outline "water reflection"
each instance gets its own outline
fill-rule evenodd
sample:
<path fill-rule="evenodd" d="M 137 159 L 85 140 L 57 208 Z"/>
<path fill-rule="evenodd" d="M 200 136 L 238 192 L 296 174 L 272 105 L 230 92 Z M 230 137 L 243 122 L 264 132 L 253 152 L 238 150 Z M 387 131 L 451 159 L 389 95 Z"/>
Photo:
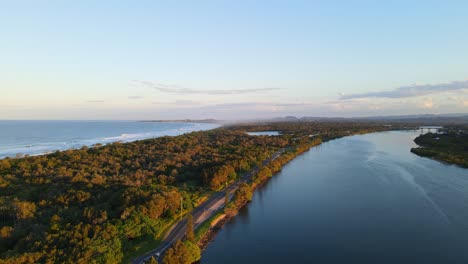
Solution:
<path fill-rule="evenodd" d="M 394 131 L 350 137 L 331 141 L 302 155 L 284 167 L 282 171 L 256 192 L 251 203 L 217 235 L 216 239 L 203 254 L 202 263 L 419 263 L 468 263 L 468 254 L 465 249 L 468 244 L 468 170 L 419 157 L 408 151 L 415 145 L 413 139 L 419 135 L 419 131 L 405 132 Z"/>

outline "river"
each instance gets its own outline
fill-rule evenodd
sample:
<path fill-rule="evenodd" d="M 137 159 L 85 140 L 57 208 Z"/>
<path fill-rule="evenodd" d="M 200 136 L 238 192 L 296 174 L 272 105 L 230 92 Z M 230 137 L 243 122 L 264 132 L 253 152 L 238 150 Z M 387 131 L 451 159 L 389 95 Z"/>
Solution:
<path fill-rule="evenodd" d="M 226 224 L 203 253 L 201 264 L 257 263 L 468 263 L 468 170 L 417 156 L 409 151 L 416 144 L 412 141 L 420 132 L 391 131 L 347 137 L 331 141 L 314 148 L 293 160 L 254 194 L 253 201 L 239 211 L 239 215 Z"/>

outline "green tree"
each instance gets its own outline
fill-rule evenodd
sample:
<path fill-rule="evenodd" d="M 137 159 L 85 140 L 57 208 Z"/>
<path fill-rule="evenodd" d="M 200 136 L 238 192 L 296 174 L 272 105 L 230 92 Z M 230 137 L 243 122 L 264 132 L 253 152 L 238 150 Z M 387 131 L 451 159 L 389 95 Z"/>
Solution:
<path fill-rule="evenodd" d="M 183 243 L 179 240 L 174 243 L 174 244 L 167 252 L 163 260 L 163 264 L 190 264 L 192 263 L 192 259 L 190 253 L 184 243 Z"/>
<path fill-rule="evenodd" d="M 16 211 L 16 215 L 17 219 L 22 219 L 31 218 L 33 217 L 36 210 L 36 206 L 34 203 L 25 201 L 15 201 L 14 204 Z"/>
<path fill-rule="evenodd" d="M 147 203 L 148 215 L 150 217 L 153 219 L 158 219 L 162 214 L 164 212 L 164 208 L 166 204 L 164 197 L 158 194 L 153 194 L 149 202 Z"/>
<path fill-rule="evenodd" d="M 232 204 L 228 204 L 224 209 L 224 212 L 227 216 L 232 217 L 236 215 L 237 213 L 237 209 L 235 204 L 231 203 Z"/>
<path fill-rule="evenodd" d="M 9 170 L 11 168 L 11 164 L 8 159 L 2 159 L 4 160 L 0 160 L 0 170 Z"/>
<path fill-rule="evenodd" d="M 149 264 L 158 264 L 158 261 L 153 257 L 151 257 L 148 263 Z"/>
<path fill-rule="evenodd" d="M 174 137 L 164 137 L 127 143 L 115 143 L 93 148 L 83 148 L 18 159 L 0 159 L 0 218 L 3 222 L 0 226 L 0 263 L 119 263 L 149 239 L 159 237 L 166 226 L 179 215 L 183 196 L 183 210 L 187 211 L 198 202 L 203 194 L 211 189 L 221 189 L 231 180 L 238 178 L 235 172 L 245 172 L 260 164 L 281 148 L 289 150 L 275 160 L 274 166 L 267 166 L 274 172 L 298 154 L 321 142 L 317 139 L 310 140 L 309 135 L 320 133 L 324 141 L 361 132 L 382 131 L 382 126 L 360 124 L 324 124 L 303 122 L 289 123 L 235 126 L 204 132 L 196 132 Z M 188 239 L 171 249 L 173 259 L 168 258 L 168 263 L 183 263 L 197 260 L 200 249 Z M 238 208 L 251 198 L 251 190 L 246 186 L 241 186 L 225 208 L 226 215 L 235 215 Z M 254 137 L 246 135 L 245 131 L 279 130 L 285 133 L 277 137 Z M 271 177 L 268 170 L 264 168 L 254 180 Z M 456 144 L 456 149 L 464 148 L 466 154 L 468 146 Z M 448 156 L 452 160 L 464 160 L 460 157 Z M 465 144 L 468 140 L 462 138 L 459 142 Z"/>
<path fill-rule="evenodd" d="M 12 234 L 14 230 L 14 228 L 10 226 L 2 226 L 4 227 L 0 228 L 0 238 L 7 238 L 11 237 Z"/>
<path fill-rule="evenodd" d="M 253 195 L 253 191 L 251 187 L 247 184 L 245 183 L 241 183 L 239 187 L 236 191 L 234 197 L 234 202 L 238 208 L 245 204 L 246 202 L 250 201 Z"/>
<path fill-rule="evenodd" d="M 164 256 L 162 263 L 165 264 L 178 264 L 177 260 L 178 261 L 173 248 L 172 246 L 171 248 L 169 248 Z"/>
<path fill-rule="evenodd" d="M 190 255 L 191 263 L 198 261 L 201 259 L 201 251 L 197 244 L 193 243 L 189 241 L 185 241 L 185 243 L 184 243 L 189 255 Z"/>

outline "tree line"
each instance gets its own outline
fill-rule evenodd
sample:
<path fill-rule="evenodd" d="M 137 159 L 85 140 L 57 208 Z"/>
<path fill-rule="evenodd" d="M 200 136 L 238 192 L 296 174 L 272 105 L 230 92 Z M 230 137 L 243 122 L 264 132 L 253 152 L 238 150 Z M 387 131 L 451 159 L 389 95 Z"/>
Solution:
<path fill-rule="evenodd" d="M 418 136 L 414 141 L 421 147 L 413 148 L 410 150 L 416 154 L 421 156 L 433 158 L 438 160 L 468 168 L 468 130 L 467 126 L 449 126 L 441 130 L 440 133 L 429 133 Z"/>
<path fill-rule="evenodd" d="M 115 143 L 102 146 L 57 152 L 48 155 L 0 160 L 0 262 L 9 263 L 118 263 L 137 250 L 142 243 L 149 240 L 156 241 L 179 214 L 191 210 L 201 199 L 214 191 L 222 189 L 227 183 L 235 180 L 282 148 L 297 151 L 307 149 L 315 138 L 309 136 L 315 132 L 328 139 L 349 134 L 381 130 L 385 128 L 374 124 L 354 125 L 340 129 L 336 126 L 309 123 L 298 126 L 289 124 L 252 125 L 223 128 L 210 131 L 196 132 L 174 137 L 164 137 L 125 143 Z M 196 255 L 195 244 L 188 239 L 173 249 L 175 255 Z M 256 176 L 259 182 L 282 167 L 281 160 L 294 155 L 286 153 L 269 167 Z M 282 130 L 282 136 L 249 136 L 243 132 L 260 128 Z M 239 205 L 251 196 L 251 191 L 242 185 L 235 199 Z"/>

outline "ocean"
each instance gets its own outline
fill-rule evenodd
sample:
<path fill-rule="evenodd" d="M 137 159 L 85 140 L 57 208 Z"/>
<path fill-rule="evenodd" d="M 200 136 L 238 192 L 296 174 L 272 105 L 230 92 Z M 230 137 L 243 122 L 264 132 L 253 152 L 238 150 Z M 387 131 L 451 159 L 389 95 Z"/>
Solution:
<path fill-rule="evenodd" d="M 129 142 L 137 140 L 167 136 L 174 136 L 195 131 L 208 130 L 213 129 L 220 126 L 218 124 L 198 123 L 162 122 L 117 121 L 0 121 L 0 158 L 21 156 L 28 155 L 37 155 L 70 149 L 75 149 L 96 144 L 106 144 L 119 141 L 122 142 Z"/>

